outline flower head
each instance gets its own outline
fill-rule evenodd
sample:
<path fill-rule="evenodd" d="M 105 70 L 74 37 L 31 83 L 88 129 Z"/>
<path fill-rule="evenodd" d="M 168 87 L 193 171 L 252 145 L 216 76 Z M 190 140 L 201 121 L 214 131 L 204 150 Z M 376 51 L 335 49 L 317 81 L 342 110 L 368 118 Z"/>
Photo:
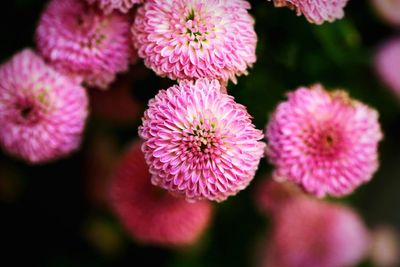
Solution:
<path fill-rule="evenodd" d="M 350 193 L 361 184 L 370 180 L 378 167 L 378 142 L 383 138 L 378 120 L 378 114 L 375 110 L 360 102 L 352 99 L 343 91 L 326 92 L 321 85 L 316 85 L 311 88 L 300 88 L 293 92 L 288 94 L 288 101 L 281 103 L 273 114 L 266 130 L 266 137 L 268 141 L 267 155 L 276 168 L 273 175 L 275 179 L 289 180 L 301 185 L 307 191 L 322 197 L 327 194 L 337 196 L 342 196 Z"/>
<path fill-rule="evenodd" d="M 115 13 L 108 15 L 103 14 L 95 8 L 80 0 L 52 0 L 43 13 L 38 26 L 36 34 L 37 45 L 40 52 L 48 61 L 61 71 L 79 77 L 89 86 L 95 86 L 105 89 L 114 79 L 116 73 L 127 71 L 132 50 L 129 31 L 130 23 L 128 16 Z"/>
<path fill-rule="evenodd" d="M 340 19 L 345 15 L 343 10 L 349 0 L 285 0 L 273 0 L 275 7 L 288 7 L 295 10 L 299 16 L 300 15 L 303 14 L 310 23 L 321 24 L 326 21 L 331 22 L 335 21 L 336 19 Z"/>
<path fill-rule="evenodd" d="M 188 245 L 196 242 L 208 225 L 212 214 L 212 207 L 210 203 L 206 202 L 189 203 L 183 199 L 175 197 L 168 193 L 152 185 L 150 179 L 151 177 L 141 149 L 141 143 L 136 142 L 122 158 L 111 181 L 111 197 L 112 205 L 122 223 L 132 236 L 139 241 L 146 243 L 162 245 Z"/>
<path fill-rule="evenodd" d="M 400 68 L 400 37 L 390 40 L 386 42 L 379 48 L 375 57 L 375 68 L 378 74 L 386 85 L 390 87 L 390 88 L 396 95 L 400 97 L 400 76 L 399 72 Z"/>
<path fill-rule="evenodd" d="M 369 241 L 369 233 L 359 216 L 352 209 L 336 204 L 326 203 L 305 197 L 302 197 L 289 202 L 284 206 L 274 215 L 272 232 L 267 247 L 265 262 L 266 267 L 274 266 L 285 267 L 338 267 L 355 266 L 365 256 L 368 249 Z"/>
<path fill-rule="evenodd" d="M 139 129 L 140 136 L 147 141 L 143 144 L 143 150 L 152 175 L 152 183 L 165 189 L 185 196 L 187 200 L 207 199 L 221 201 L 245 188 L 253 178 L 264 150 L 265 144 L 259 141 L 262 137 L 262 132 L 255 128 L 245 107 L 235 102 L 233 97 L 220 92 L 221 86 L 217 80 L 200 79 L 195 82 L 183 81 L 179 85 L 160 91 L 156 97 L 149 102 L 149 107 L 144 116 L 142 125 Z"/>
<path fill-rule="evenodd" d="M 92 4 L 97 3 L 104 12 L 104 13 L 109 14 L 113 12 L 114 10 L 118 10 L 121 12 L 126 13 L 136 4 L 138 4 L 145 0 L 87 0 L 88 3 Z"/>
<path fill-rule="evenodd" d="M 374 6 L 376 11 L 380 16 L 383 20 L 394 26 L 400 26 L 400 0 L 372 0 L 373 6 Z"/>
<path fill-rule="evenodd" d="M 148 0 L 138 10 L 132 30 L 133 34 L 133 42 L 138 51 L 138 55 L 144 59 L 146 66 L 152 69 L 160 76 L 166 76 L 172 79 L 188 79 L 207 78 L 225 81 L 231 80 L 236 82 L 236 75 L 247 74 L 247 68 L 256 61 L 255 51 L 257 38 L 254 28 L 254 20 L 248 13 L 251 4 L 244 0 L 178 0 L 174 1 Z"/>
<path fill-rule="evenodd" d="M 85 90 L 70 79 L 57 72 L 44 63 L 42 59 L 31 50 L 26 49 L 14 56 L 11 60 L 0 66 L 0 142 L 2 147 L 11 154 L 32 163 L 37 163 L 51 160 L 65 155 L 79 147 L 87 113 L 88 100 Z"/>

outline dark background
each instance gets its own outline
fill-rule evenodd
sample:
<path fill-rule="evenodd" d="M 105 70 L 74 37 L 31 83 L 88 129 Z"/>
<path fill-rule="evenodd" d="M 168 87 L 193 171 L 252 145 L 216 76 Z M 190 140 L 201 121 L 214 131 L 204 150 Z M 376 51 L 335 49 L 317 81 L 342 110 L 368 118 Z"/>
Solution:
<path fill-rule="evenodd" d="M 202 241 L 193 248 L 167 249 L 139 245 L 124 233 L 117 221 L 105 205 L 97 205 L 88 195 L 88 186 L 85 167 L 90 153 L 90 141 L 98 135 L 112 136 L 121 151 L 136 138 L 140 119 L 128 126 L 122 126 L 90 116 L 82 149 L 66 159 L 42 166 L 31 166 L 2 154 L 0 160 L 0 266 L 17 266 L 23 263 L 32 266 L 167 266 L 171 267 L 180 266 L 194 267 L 201 266 L 253 266 L 258 243 L 262 240 L 268 227 L 268 220 L 259 214 L 254 204 L 254 190 L 271 168 L 263 159 L 256 179 L 246 190 L 222 203 L 215 205 L 214 219 Z M 257 53 L 258 61 L 247 77 L 241 77 L 237 86 L 230 84 L 229 91 L 241 103 L 247 106 L 257 127 L 263 129 L 270 113 L 279 101 L 284 99 L 284 93 L 299 86 L 320 82 L 329 88 L 345 88 L 352 96 L 378 108 L 385 138 L 380 147 L 381 167 L 371 182 L 359 189 L 349 198 L 329 200 L 344 202 L 356 208 L 371 228 L 380 224 L 388 224 L 400 228 L 400 163 L 400 117 L 398 99 L 378 80 L 372 65 L 373 54 L 378 44 L 397 33 L 394 29 L 386 25 L 377 17 L 368 1 L 350 0 L 343 20 L 321 26 L 310 25 L 303 17 L 297 17 L 293 11 L 274 8 L 271 2 L 260 0 L 252 2 L 252 13 L 256 19 L 256 29 L 259 39 Z M 0 31 L 0 60 L 4 61 L 24 47 L 34 47 L 33 38 L 36 24 L 46 0 L 14 0 L 1 2 Z M 156 94 L 158 89 L 167 87 L 170 82 L 158 79 L 139 62 L 135 69 L 141 69 L 141 74 L 132 85 L 132 96 L 145 106 L 148 99 Z M 371 266 L 366 262 L 363 266 Z"/>

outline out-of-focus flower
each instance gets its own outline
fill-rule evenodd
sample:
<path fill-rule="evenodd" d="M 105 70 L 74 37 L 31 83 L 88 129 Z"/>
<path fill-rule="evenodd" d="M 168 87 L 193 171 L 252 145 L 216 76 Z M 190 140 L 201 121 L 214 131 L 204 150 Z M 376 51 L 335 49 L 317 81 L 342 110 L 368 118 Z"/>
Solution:
<path fill-rule="evenodd" d="M 47 7 L 41 17 L 36 34 L 37 45 L 40 52 L 45 58 L 59 70 L 81 79 L 89 86 L 94 86 L 105 89 L 114 79 L 116 73 L 127 71 L 130 59 L 133 54 L 130 39 L 130 20 L 128 16 L 115 13 L 109 15 L 105 15 L 96 8 L 88 5 L 85 1 L 79 0 L 52 0 Z"/>
<path fill-rule="evenodd" d="M 79 148 L 87 114 L 88 99 L 84 89 L 69 78 L 55 71 L 30 49 L 25 49 L 0 67 L 0 144 L 10 154 L 23 159 L 31 163 L 38 163 L 56 159 L 69 153 Z"/>
<path fill-rule="evenodd" d="M 98 4 L 101 9 L 107 14 L 111 13 L 115 10 L 119 10 L 120 12 L 127 13 L 135 4 L 139 4 L 145 0 L 87 0 L 88 3 L 93 4 Z"/>
<path fill-rule="evenodd" d="M 273 0 L 275 7 L 288 7 L 296 11 L 298 16 L 299 15 L 303 14 L 310 23 L 321 24 L 325 22 L 325 21 L 330 22 L 343 18 L 344 14 L 344 8 L 349 0 Z"/>
<path fill-rule="evenodd" d="M 372 261 L 376 267 L 395 267 L 400 265 L 400 248 L 399 233 L 393 227 L 387 226 L 382 225 L 373 230 L 372 235 L 372 243 L 371 247 L 370 256 Z"/>
<path fill-rule="evenodd" d="M 116 213 L 128 232 L 137 240 L 145 243 L 171 246 L 180 245 L 187 245 L 192 244 L 197 241 L 208 225 L 212 214 L 212 207 L 210 203 L 206 202 L 189 203 L 182 198 L 178 198 L 170 194 L 151 184 L 151 177 L 141 149 L 141 143 L 137 142 L 130 149 L 122 158 L 112 179 L 111 186 L 111 200 Z"/>
<path fill-rule="evenodd" d="M 372 3 L 379 16 L 386 22 L 395 26 L 400 26 L 400 0 L 372 0 Z"/>
<path fill-rule="evenodd" d="M 235 102 L 233 97 L 221 92 L 221 85 L 215 80 L 200 79 L 195 82 L 183 81 L 178 85 L 172 87 L 167 90 L 161 90 L 156 97 L 149 102 L 149 107 L 144 116 L 142 125 L 139 129 L 140 136 L 145 140 L 143 150 L 152 175 L 152 183 L 177 194 L 184 195 L 186 199 L 192 201 L 204 199 L 223 201 L 229 196 L 234 195 L 247 186 L 253 178 L 266 145 L 258 140 L 262 139 L 262 132 L 256 129 L 245 107 Z"/>
<path fill-rule="evenodd" d="M 180 0 L 174 1 L 148 0 L 138 10 L 132 30 L 133 34 L 133 42 L 138 51 L 139 57 L 143 58 L 146 66 L 154 70 L 158 75 L 172 79 L 189 79 L 206 78 L 222 80 L 226 83 L 229 79 L 236 83 L 236 75 L 247 74 L 247 68 L 256 61 L 255 51 L 257 38 L 254 28 L 254 20 L 248 13 L 251 4 L 244 0 Z"/>
<path fill-rule="evenodd" d="M 369 240 L 369 234 L 364 224 L 357 214 L 352 210 L 346 207 L 335 204 L 325 203 L 321 201 L 305 197 L 301 197 L 289 202 L 281 208 L 278 212 L 274 214 L 272 232 L 269 240 L 267 244 L 264 262 L 263 266 L 270 267 L 343 267 L 354 266 L 365 257 L 368 250 Z"/>
<path fill-rule="evenodd" d="M 400 37 L 397 38 L 387 41 L 381 45 L 376 54 L 375 59 L 375 68 L 380 77 L 385 84 L 400 98 Z"/>
<path fill-rule="evenodd" d="M 289 201 L 296 197 L 303 195 L 303 192 L 294 184 L 288 181 L 284 182 L 277 182 L 273 180 L 268 177 L 257 187 L 256 198 L 256 203 L 259 209 L 263 212 L 267 214 L 273 214 Z"/>
<path fill-rule="evenodd" d="M 267 154 L 271 162 L 276 168 L 273 174 L 274 178 L 280 180 L 290 180 L 300 185 L 307 191 L 321 197 L 326 195 L 341 196 L 351 193 L 355 188 L 371 179 L 379 164 L 378 159 L 378 143 L 382 138 L 382 134 L 378 120 L 378 114 L 375 110 L 356 100 L 351 99 L 345 91 L 326 92 L 321 85 L 316 85 L 309 88 L 302 87 L 288 94 L 288 101 L 279 104 L 272 116 L 266 130 L 266 137 L 268 141 Z"/>
<path fill-rule="evenodd" d="M 132 92 L 135 73 L 130 73 L 121 77 L 114 83 L 110 85 L 110 90 L 105 91 L 97 90 L 90 90 L 89 94 L 92 114 L 97 117 L 120 125 L 131 125 L 137 121 L 142 114 L 143 105 L 135 99 Z"/>

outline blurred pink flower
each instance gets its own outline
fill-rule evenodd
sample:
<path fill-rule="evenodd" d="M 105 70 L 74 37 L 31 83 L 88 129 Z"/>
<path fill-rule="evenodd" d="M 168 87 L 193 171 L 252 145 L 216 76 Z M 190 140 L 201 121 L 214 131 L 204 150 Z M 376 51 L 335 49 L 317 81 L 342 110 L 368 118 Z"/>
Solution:
<path fill-rule="evenodd" d="M 332 22 L 337 19 L 341 19 L 344 15 L 344 8 L 349 0 L 273 0 L 275 7 L 288 7 L 295 10 L 298 16 L 299 15 L 303 14 L 310 23 L 321 24 L 325 22 L 325 21 Z"/>
<path fill-rule="evenodd" d="M 289 180 L 301 185 L 307 191 L 313 193 L 320 197 L 329 194 L 335 196 L 342 196 L 350 193 L 360 185 L 370 180 L 378 167 L 378 143 L 382 138 L 382 134 L 378 120 L 378 115 L 377 111 L 358 101 L 352 99 L 343 91 L 326 92 L 321 85 L 314 85 L 310 89 L 302 87 L 288 94 L 288 100 L 278 105 L 266 129 L 266 137 L 268 141 L 267 154 L 271 162 L 276 168 L 273 174 L 274 179 L 281 180 Z"/>
<path fill-rule="evenodd" d="M 257 186 L 257 190 L 255 196 L 256 203 L 260 211 L 268 215 L 276 212 L 280 210 L 282 206 L 286 205 L 287 202 L 293 199 L 304 195 L 304 193 L 294 184 L 290 182 L 278 182 L 273 180 L 268 177 L 262 183 Z"/>
<path fill-rule="evenodd" d="M 375 68 L 378 74 L 381 78 L 384 83 L 400 98 L 400 37 L 387 41 L 381 45 L 376 54 L 375 59 Z"/>
<path fill-rule="evenodd" d="M 369 233 L 359 216 L 352 210 L 346 207 L 335 204 L 326 203 L 305 197 L 301 197 L 289 202 L 274 214 L 272 232 L 269 240 L 267 244 L 264 262 L 263 266 L 270 267 L 345 267 L 354 266 L 358 263 L 365 257 L 368 250 L 369 242 Z"/>
<path fill-rule="evenodd" d="M 195 82 L 183 81 L 178 85 L 165 90 L 161 90 L 156 97 L 149 102 L 149 108 L 145 113 L 142 126 L 138 129 L 140 136 L 147 141 L 143 144 L 143 150 L 152 175 L 152 183 L 172 192 L 184 195 L 187 200 L 193 201 L 203 199 L 221 201 L 245 188 L 253 178 L 257 169 L 265 147 L 264 143 L 259 141 L 262 137 L 262 132 L 251 123 L 251 118 L 245 107 L 235 102 L 233 97 L 220 92 L 221 88 L 219 82 L 215 80 L 200 79 Z"/>
<path fill-rule="evenodd" d="M 2 147 L 11 154 L 32 163 L 44 162 L 58 158 L 67 154 L 79 147 L 87 113 L 88 98 L 84 89 L 69 78 L 55 71 L 30 49 L 26 49 L 14 56 L 11 60 L 0 66 L 0 142 Z"/>
<path fill-rule="evenodd" d="M 394 26 L 400 26 L 400 0 L 372 0 L 372 3 L 376 11 L 381 18 L 385 21 Z"/>
<path fill-rule="evenodd" d="M 105 14 L 109 14 L 113 12 L 115 10 L 119 10 L 120 12 L 127 13 L 135 4 L 139 4 L 145 0 L 87 0 L 88 3 L 92 4 L 97 3 L 102 10 L 103 10 Z"/>
<path fill-rule="evenodd" d="M 139 57 L 143 58 L 147 67 L 152 68 L 159 76 L 166 76 L 172 79 L 188 79 L 207 78 L 225 81 L 231 80 L 236 83 L 236 75 L 247 74 L 247 68 L 253 64 L 256 60 L 255 50 L 257 41 L 257 37 L 254 28 L 254 20 L 249 14 L 250 4 L 244 0 L 180 0 L 172 1 L 148 0 L 138 10 L 132 30 L 133 34 L 133 42 L 138 51 Z"/>
<path fill-rule="evenodd" d="M 42 55 L 52 64 L 58 69 L 64 72 L 81 78 L 87 85 L 99 87 L 105 89 L 114 79 L 116 73 L 127 71 L 129 66 L 130 58 L 133 54 L 130 39 L 130 21 L 129 16 L 115 13 L 108 15 L 104 15 L 95 8 L 80 0 L 52 0 L 43 13 L 38 26 L 36 34 L 37 46 Z"/>
<path fill-rule="evenodd" d="M 161 245 L 187 245 L 192 244 L 198 240 L 209 224 L 212 213 L 212 207 L 210 203 L 206 202 L 189 203 L 182 198 L 177 198 L 155 186 L 151 184 L 151 177 L 141 149 L 141 143 L 137 142 L 123 156 L 117 167 L 116 171 L 111 181 L 111 201 L 117 215 L 129 233 L 137 240 L 145 243 Z"/>

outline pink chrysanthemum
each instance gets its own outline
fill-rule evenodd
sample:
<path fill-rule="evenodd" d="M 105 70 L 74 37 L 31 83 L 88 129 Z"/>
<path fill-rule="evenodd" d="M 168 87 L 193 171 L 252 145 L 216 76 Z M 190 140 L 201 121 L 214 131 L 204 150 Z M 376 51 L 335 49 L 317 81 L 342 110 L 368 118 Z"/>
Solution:
<path fill-rule="evenodd" d="M 45 64 L 42 59 L 31 50 L 27 49 L 15 55 L 10 61 L 0 66 L 0 141 L 3 148 L 11 154 L 33 163 L 48 161 L 65 155 L 79 147 L 87 113 L 88 100 L 85 90 L 70 79 L 57 72 Z"/>
<path fill-rule="evenodd" d="M 315 85 L 310 89 L 301 87 L 294 92 L 288 94 L 288 101 L 281 103 L 272 116 L 266 130 L 266 137 L 268 141 L 267 155 L 276 167 L 273 175 L 276 180 L 289 180 L 301 185 L 305 190 L 321 197 L 327 194 L 341 196 L 351 193 L 354 189 L 363 183 L 369 181 L 378 167 L 378 142 L 383 138 L 378 120 L 378 114 L 375 110 L 360 102 L 352 99 L 343 91 L 326 92 L 321 85 Z"/>
<path fill-rule="evenodd" d="M 114 13 L 109 15 L 104 15 L 94 7 L 90 7 L 88 4 L 81 0 L 52 0 L 43 13 L 38 26 L 36 36 L 38 48 L 43 56 L 49 61 L 58 69 L 69 74 L 75 75 L 81 78 L 87 85 L 99 87 L 105 89 L 109 83 L 113 81 L 116 73 L 127 71 L 132 51 L 130 40 L 130 21 L 128 16 Z"/>
<path fill-rule="evenodd" d="M 247 74 L 247 68 L 256 61 L 255 51 L 257 38 L 254 28 L 254 21 L 247 11 L 251 6 L 246 0 L 180 0 L 174 1 L 148 0 L 138 10 L 132 30 L 133 34 L 133 42 L 138 51 L 138 56 L 144 58 L 146 66 L 152 69 L 160 76 L 167 76 L 171 79 L 193 79 L 202 78 L 219 79 L 225 81 L 231 80 L 236 83 L 236 75 Z"/>
<path fill-rule="evenodd" d="M 400 0 L 372 0 L 373 5 L 375 9 L 382 19 L 390 24 L 391 24 L 395 26 L 400 26 Z"/>
<path fill-rule="evenodd" d="M 398 38 L 389 40 L 382 45 L 377 52 L 375 59 L 375 68 L 382 80 L 396 95 L 400 97 L 400 38 Z"/>
<path fill-rule="evenodd" d="M 346 207 L 335 204 L 325 203 L 320 201 L 302 197 L 288 203 L 279 212 L 274 215 L 272 232 L 265 255 L 265 267 L 343 267 L 354 266 L 365 257 L 369 244 L 369 233 L 359 216 L 352 210 Z"/>
<path fill-rule="evenodd" d="M 152 175 L 152 183 L 170 191 L 183 195 L 190 201 L 205 199 L 221 201 L 245 188 L 253 178 L 264 150 L 265 144 L 259 141 L 262 137 L 262 132 L 255 128 L 245 107 L 235 102 L 233 97 L 220 92 L 221 86 L 217 80 L 200 79 L 195 82 L 183 81 L 179 85 L 160 91 L 156 97 L 149 102 L 149 109 L 144 113 L 143 124 L 139 129 L 139 133 L 146 141 L 143 146 L 143 150 Z"/>
<path fill-rule="evenodd" d="M 192 244 L 197 241 L 208 225 L 212 214 L 212 207 L 210 203 L 206 202 L 189 203 L 183 199 L 175 197 L 170 194 L 151 184 L 151 177 L 141 149 L 141 143 L 134 144 L 121 160 L 111 181 L 111 195 L 112 205 L 124 226 L 136 240 L 146 243 L 162 245 L 187 245 Z"/>
<path fill-rule="evenodd" d="M 325 21 L 332 22 L 338 19 L 341 19 L 344 15 L 344 8 L 349 0 L 273 0 L 275 7 L 288 7 L 295 10 L 299 16 L 300 15 L 303 14 L 310 23 L 319 24 L 317 25 L 324 23 Z"/>
<path fill-rule="evenodd" d="M 145 0 L 87 0 L 88 3 L 93 4 L 97 3 L 99 6 L 104 12 L 104 13 L 109 14 L 113 12 L 115 10 L 119 10 L 120 12 L 127 13 L 135 4 L 139 4 Z"/>

